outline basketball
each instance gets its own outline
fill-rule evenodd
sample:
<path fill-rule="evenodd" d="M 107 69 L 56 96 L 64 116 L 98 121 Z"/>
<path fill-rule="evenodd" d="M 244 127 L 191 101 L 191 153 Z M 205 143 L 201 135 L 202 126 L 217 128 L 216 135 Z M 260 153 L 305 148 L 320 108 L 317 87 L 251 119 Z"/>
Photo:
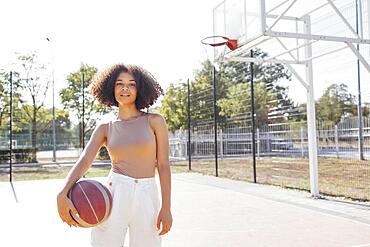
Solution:
<path fill-rule="evenodd" d="M 97 181 L 93 180 L 83 180 L 78 182 L 73 186 L 69 192 L 68 197 L 72 202 L 76 209 L 78 213 L 78 215 L 71 213 L 72 218 L 77 222 L 80 227 L 92 227 L 97 225 L 101 223 L 106 220 L 109 216 L 111 211 L 112 205 L 112 197 L 110 191 L 104 185 Z"/>

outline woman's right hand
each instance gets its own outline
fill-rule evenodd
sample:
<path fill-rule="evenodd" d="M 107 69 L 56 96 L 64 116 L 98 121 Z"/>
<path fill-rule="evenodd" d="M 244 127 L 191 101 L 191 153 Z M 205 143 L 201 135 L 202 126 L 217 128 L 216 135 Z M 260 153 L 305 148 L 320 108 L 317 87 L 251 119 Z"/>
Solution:
<path fill-rule="evenodd" d="M 60 218 L 70 226 L 79 226 L 73 219 L 70 214 L 71 213 L 78 215 L 77 211 L 73 205 L 71 201 L 67 196 L 68 192 L 67 188 L 72 188 L 75 183 L 84 175 L 91 166 L 100 148 L 105 142 L 107 134 L 108 127 L 108 123 L 102 123 L 96 127 L 91 136 L 89 141 L 80 156 L 76 163 L 70 170 L 65 180 L 65 184 L 62 190 L 58 193 L 57 198 L 57 203 L 58 211 Z"/>
<path fill-rule="evenodd" d="M 59 215 L 63 222 L 67 223 L 71 228 L 72 225 L 76 227 L 79 225 L 72 219 L 70 212 L 77 215 L 78 213 L 72 202 L 67 196 L 65 193 L 59 193 L 57 197 L 57 201 L 58 211 Z"/>

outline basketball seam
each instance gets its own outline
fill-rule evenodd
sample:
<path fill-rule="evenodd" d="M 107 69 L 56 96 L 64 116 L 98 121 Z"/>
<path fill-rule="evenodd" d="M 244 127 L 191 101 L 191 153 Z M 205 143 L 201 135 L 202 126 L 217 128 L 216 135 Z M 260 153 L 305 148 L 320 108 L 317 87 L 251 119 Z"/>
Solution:
<path fill-rule="evenodd" d="M 83 220 L 83 219 L 71 212 L 70 212 L 72 217 L 80 226 L 85 227 L 90 227 L 95 226 L 91 224 Z M 72 188 L 69 192 L 69 197 L 72 201 Z"/>
<path fill-rule="evenodd" d="M 73 214 L 71 214 L 73 218 L 80 226 L 85 227 L 91 227 L 95 225 L 93 224 L 91 224 L 83 220 L 83 219 L 72 213 Z"/>
<path fill-rule="evenodd" d="M 104 188 L 102 188 L 102 185 L 96 181 L 92 180 L 91 181 L 98 189 L 101 193 L 105 201 L 106 208 L 104 217 L 103 218 L 101 221 L 105 221 L 105 220 L 109 215 L 110 208 L 111 206 L 110 202 L 109 197 L 107 194 L 107 190 L 106 192 Z"/>
<path fill-rule="evenodd" d="M 99 222 L 100 222 L 92 205 L 83 188 L 80 184 L 78 184 L 85 197 L 89 204 L 91 209 L 92 209 L 92 211 L 98 223 Z"/>

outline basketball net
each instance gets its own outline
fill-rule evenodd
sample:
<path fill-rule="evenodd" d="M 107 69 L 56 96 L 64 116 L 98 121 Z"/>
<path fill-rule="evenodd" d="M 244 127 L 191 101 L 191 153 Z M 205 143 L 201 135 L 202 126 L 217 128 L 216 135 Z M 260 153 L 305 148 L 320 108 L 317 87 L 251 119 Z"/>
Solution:
<path fill-rule="evenodd" d="M 235 50 L 237 47 L 237 40 L 230 39 L 226 37 L 222 36 L 212 36 L 204 38 L 201 42 L 205 45 L 205 50 L 208 60 L 212 61 L 212 63 L 215 67 L 219 67 L 220 68 L 224 62 L 224 58 L 227 51 L 230 50 Z"/>

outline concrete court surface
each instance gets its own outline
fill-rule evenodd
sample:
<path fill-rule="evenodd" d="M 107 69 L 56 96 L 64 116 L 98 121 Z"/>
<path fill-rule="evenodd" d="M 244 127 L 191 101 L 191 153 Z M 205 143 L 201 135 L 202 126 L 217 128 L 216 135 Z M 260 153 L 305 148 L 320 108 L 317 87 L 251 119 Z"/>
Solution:
<path fill-rule="evenodd" d="M 194 173 L 172 174 L 172 211 L 174 222 L 172 230 L 163 237 L 163 246 L 168 247 L 201 247 L 268 246 L 350 246 L 356 247 L 370 246 L 370 207 L 366 205 L 311 198 L 308 193 L 282 189 L 270 186 L 254 184 L 202 175 Z M 38 180 L 32 181 L 13 182 L 13 187 L 19 203 L 16 203 L 11 185 L 7 182 L 0 182 L 0 247 L 27 246 L 89 246 L 90 229 L 70 228 L 61 222 L 57 214 L 55 197 L 57 192 L 62 186 L 63 180 Z M 104 183 L 104 178 L 94 178 L 100 181 Z"/>

